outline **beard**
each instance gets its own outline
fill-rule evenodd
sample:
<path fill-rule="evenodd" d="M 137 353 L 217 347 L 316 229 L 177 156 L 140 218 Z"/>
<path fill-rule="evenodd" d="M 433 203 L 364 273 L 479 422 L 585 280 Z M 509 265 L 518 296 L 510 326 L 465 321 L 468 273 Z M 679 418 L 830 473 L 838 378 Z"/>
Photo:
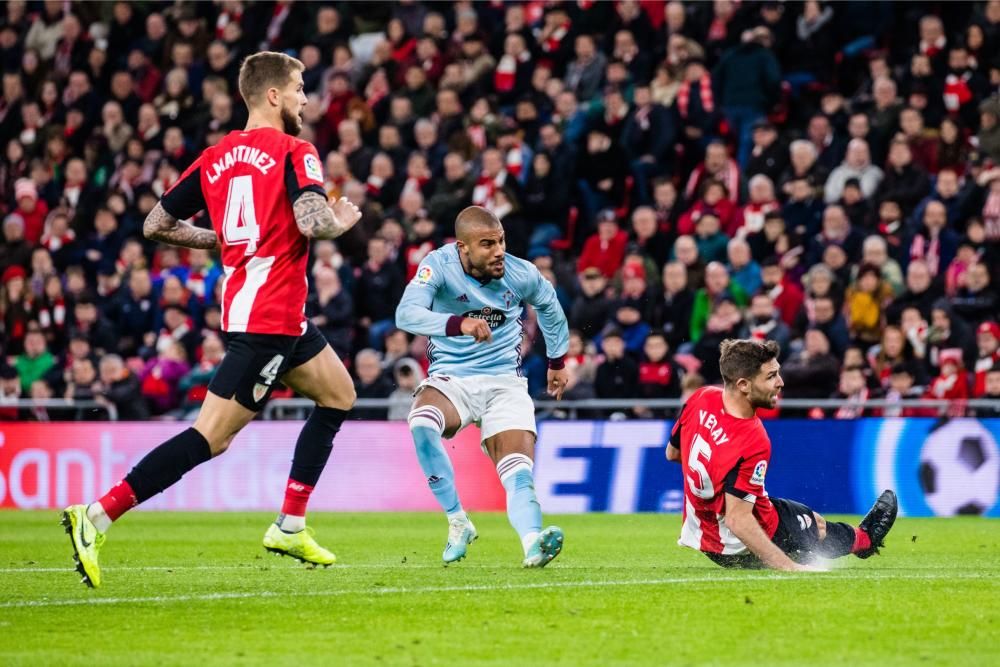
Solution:
<path fill-rule="evenodd" d="M 288 108 L 282 107 L 281 112 L 281 119 L 284 133 L 285 133 L 291 136 L 298 136 L 302 129 L 302 122 L 299 116 Z"/>
<path fill-rule="evenodd" d="M 773 397 L 770 393 L 764 392 L 760 392 L 755 388 L 751 386 L 751 392 L 749 397 L 749 401 L 753 409 L 773 409 L 777 403 L 777 393 Z"/>

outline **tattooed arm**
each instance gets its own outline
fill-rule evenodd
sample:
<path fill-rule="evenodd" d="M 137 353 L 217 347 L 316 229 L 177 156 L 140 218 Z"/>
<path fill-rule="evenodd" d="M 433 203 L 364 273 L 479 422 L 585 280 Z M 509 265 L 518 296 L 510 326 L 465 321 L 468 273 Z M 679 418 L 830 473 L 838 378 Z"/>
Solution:
<path fill-rule="evenodd" d="M 344 197 L 331 204 L 324 195 L 311 191 L 305 191 L 298 197 L 293 205 L 293 210 L 297 225 L 301 233 L 308 238 L 325 239 L 333 239 L 340 236 L 352 228 L 362 216 L 359 209 L 352 203 Z"/>
<path fill-rule="evenodd" d="M 213 250 L 219 250 L 218 238 L 213 230 L 200 228 L 178 220 L 172 216 L 163 208 L 162 203 L 157 203 L 146 219 L 143 226 L 143 235 L 148 239 L 183 247 Z"/>

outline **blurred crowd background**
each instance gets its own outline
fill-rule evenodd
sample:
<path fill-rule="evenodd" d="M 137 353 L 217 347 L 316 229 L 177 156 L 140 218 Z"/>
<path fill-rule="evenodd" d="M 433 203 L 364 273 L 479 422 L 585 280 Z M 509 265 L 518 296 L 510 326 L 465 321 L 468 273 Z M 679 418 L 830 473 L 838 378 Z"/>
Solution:
<path fill-rule="evenodd" d="M 302 59 L 308 103 L 302 137 L 314 143 L 324 161 L 329 196 L 351 198 L 365 214 L 358 226 L 340 240 L 313 243 L 307 312 L 350 368 L 361 398 L 394 398 L 395 409 L 357 411 L 356 418 L 405 418 L 411 391 L 427 373 L 426 340 L 394 329 L 393 314 L 401 292 L 426 254 L 451 238 L 455 214 L 470 203 L 488 207 L 504 222 L 509 252 L 532 260 L 555 286 L 572 327 L 569 398 L 674 398 L 718 380 L 718 344 L 729 336 L 778 340 L 787 398 L 843 398 L 841 407 L 807 414 L 833 416 L 940 414 L 941 410 L 865 407 L 870 397 L 951 399 L 950 414 L 963 414 L 967 397 L 1000 397 L 997 261 L 1000 222 L 1000 2 L 475 2 L 10 2 L 0 18 L 0 143 L 2 398 L 78 398 L 115 404 L 121 419 L 182 418 L 196 410 L 225 349 L 218 333 L 222 267 L 211 253 L 155 245 L 140 234 L 144 217 L 200 151 L 246 122 L 236 83 L 240 60 L 259 49 L 281 50 Z M 528 312 L 523 368 L 535 396 L 544 390 L 545 349 Z M 101 419 L 102 410 L 0 407 L 0 419 Z"/>

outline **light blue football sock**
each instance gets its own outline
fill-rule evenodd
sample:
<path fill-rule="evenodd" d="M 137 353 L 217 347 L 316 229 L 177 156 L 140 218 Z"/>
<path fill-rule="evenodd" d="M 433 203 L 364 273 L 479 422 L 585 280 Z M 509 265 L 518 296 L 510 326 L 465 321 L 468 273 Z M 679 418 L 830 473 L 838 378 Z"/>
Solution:
<path fill-rule="evenodd" d="M 530 458 L 523 454 L 510 454 L 499 461 L 497 465 L 498 474 L 507 494 L 507 512 L 510 523 L 520 537 L 525 554 L 537 539 L 542 527 L 542 512 L 535 492 L 532 469 L 533 464 Z"/>
<path fill-rule="evenodd" d="M 408 420 L 416 451 L 417 459 L 427 479 L 429 487 L 439 503 L 450 519 L 456 517 L 465 518 L 465 514 L 461 505 L 454 482 L 454 469 L 442 443 L 442 436 L 445 422 L 444 417 L 440 410 L 433 406 L 426 405 L 414 409 L 410 414 Z"/>

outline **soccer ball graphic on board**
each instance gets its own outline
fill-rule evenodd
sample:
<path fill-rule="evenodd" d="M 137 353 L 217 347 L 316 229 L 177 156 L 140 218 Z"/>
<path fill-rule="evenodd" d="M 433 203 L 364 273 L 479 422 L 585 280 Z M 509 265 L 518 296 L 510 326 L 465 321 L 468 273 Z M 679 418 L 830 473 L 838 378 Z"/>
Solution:
<path fill-rule="evenodd" d="M 1000 455 L 995 437 L 976 419 L 956 419 L 948 422 L 932 430 L 928 435 L 921 450 L 919 472 L 920 483 L 928 506 L 939 516 L 968 515 L 980 515 L 996 503 L 1000 478 Z"/>

